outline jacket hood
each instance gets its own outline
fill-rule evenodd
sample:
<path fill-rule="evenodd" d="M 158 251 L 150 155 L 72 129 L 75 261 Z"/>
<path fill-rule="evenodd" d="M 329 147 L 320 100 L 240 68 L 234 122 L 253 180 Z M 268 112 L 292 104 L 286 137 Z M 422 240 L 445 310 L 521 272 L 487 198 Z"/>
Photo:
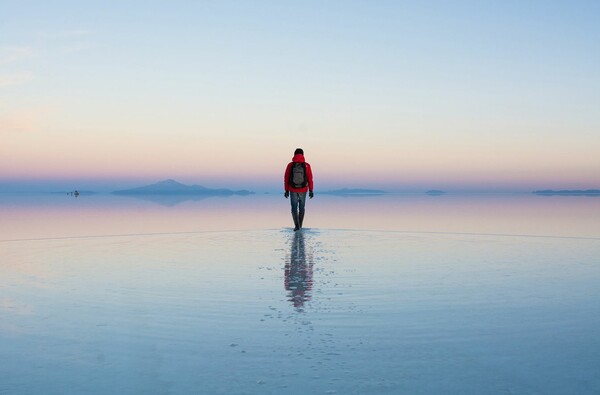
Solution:
<path fill-rule="evenodd" d="M 304 155 L 302 154 L 296 154 L 292 159 L 293 162 L 297 162 L 304 163 L 305 161 Z"/>

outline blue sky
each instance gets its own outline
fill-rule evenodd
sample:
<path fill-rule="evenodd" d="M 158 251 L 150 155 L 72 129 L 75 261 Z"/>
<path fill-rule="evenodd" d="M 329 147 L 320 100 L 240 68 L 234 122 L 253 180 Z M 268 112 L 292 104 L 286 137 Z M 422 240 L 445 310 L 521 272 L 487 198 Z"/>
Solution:
<path fill-rule="evenodd" d="M 81 183 L 92 188 L 114 182 L 115 186 L 168 178 L 217 186 L 275 188 L 295 146 L 304 146 L 321 185 L 380 187 L 397 190 L 426 188 L 516 190 L 597 187 L 600 182 L 600 111 L 599 2 L 502 1 L 494 2 L 276 2 L 272 1 L 192 2 L 62 2 L 4 1 L 0 3 L 0 135 L 4 141 L 0 159 L 0 185 Z"/>

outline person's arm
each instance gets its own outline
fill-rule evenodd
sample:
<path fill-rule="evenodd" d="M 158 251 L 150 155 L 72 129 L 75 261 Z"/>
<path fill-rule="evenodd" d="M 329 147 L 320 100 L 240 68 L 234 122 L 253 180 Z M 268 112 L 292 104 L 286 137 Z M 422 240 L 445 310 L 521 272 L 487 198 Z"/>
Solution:
<path fill-rule="evenodd" d="M 313 193 L 313 176 L 311 166 L 308 164 L 306 164 L 306 169 L 308 181 L 309 192 Z"/>
<path fill-rule="evenodd" d="M 288 163 L 284 175 L 284 191 L 289 191 L 288 180 L 289 180 L 291 165 L 291 163 Z"/>

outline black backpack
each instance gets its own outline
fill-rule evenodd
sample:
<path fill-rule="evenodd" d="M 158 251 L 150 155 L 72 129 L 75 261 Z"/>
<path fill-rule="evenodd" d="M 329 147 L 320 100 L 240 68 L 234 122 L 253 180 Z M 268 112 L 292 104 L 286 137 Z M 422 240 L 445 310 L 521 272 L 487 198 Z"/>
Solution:
<path fill-rule="evenodd" d="M 306 163 L 297 162 L 293 162 L 290 172 L 289 179 L 289 185 L 294 188 L 302 188 L 307 186 L 306 167 Z"/>

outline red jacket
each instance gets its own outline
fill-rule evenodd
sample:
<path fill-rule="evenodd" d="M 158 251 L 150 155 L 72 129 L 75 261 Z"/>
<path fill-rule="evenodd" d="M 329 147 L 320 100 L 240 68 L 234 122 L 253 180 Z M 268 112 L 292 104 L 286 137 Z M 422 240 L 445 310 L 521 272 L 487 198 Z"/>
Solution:
<path fill-rule="evenodd" d="M 313 192 L 313 179 L 311 167 L 305 160 L 304 156 L 301 154 L 296 154 L 293 158 L 291 162 L 287 165 L 286 170 L 284 176 L 284 190 L 287 191 L 300 193 L 309 191 Z M 295 188 L 289 185 L 289 180 L 291 168 L 294 162 L 305 163 L 306 167 L 306 174 L 308 181 L 308 186 L 301 188 Z"/>

